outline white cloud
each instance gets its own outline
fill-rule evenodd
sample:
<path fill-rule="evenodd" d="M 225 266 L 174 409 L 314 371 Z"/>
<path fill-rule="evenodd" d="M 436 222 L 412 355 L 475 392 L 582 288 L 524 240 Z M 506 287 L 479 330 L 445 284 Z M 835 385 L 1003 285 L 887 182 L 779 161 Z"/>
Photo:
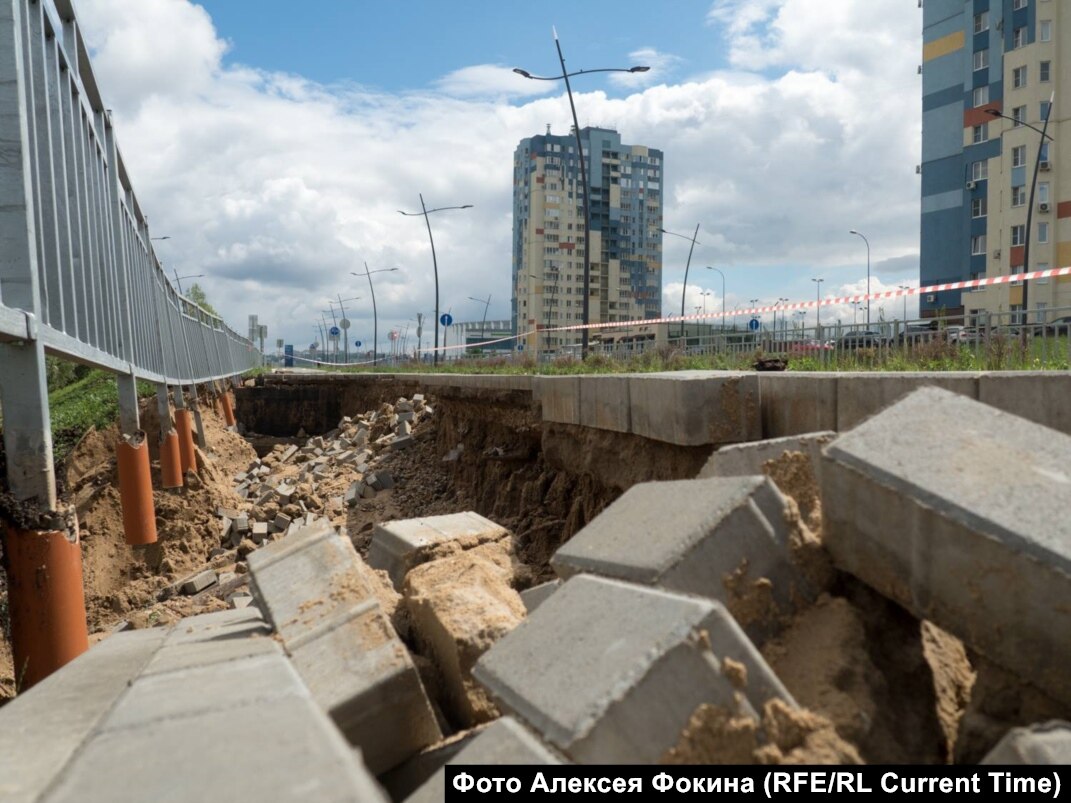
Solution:
<path fill-rule="evenodd" d="M 432 220 L 439 266 L 441 306 L 459 319 L 479 314 L 467 296 L 493 294 L 489 318 L 508 317 L 512 222 L 512 156 L 519 139 L 544 131 L 567 132 L 572 119 L 561 86 L 549 85 L 554 94 L 511 104 L 515 86 L 541 87 L 494 65 L 476 65 L 444 76 L 436 92 L 384 93 L 353 85 L 324 86 L 296 76 L 221 65 L 226 47 L 203 10 L 184 0 L 78 0 L 102 95 L 116 114 L 118 137 L 142 206 L 150 216 L 154 235 L 171 235 L 157 249 L 170 270 L 208 274 L 201 282 L 212 302 L 239 331 L 254 311 L 269 327 L 269 337 L 305 342 L 330 295 L 367 296 L 367 283 L 348 274 L 367 260 L 372 268 L 398 266 L 402 270 L 375 276 L 381 334 L 434 307 L 431 254 L 423 219 L 402 217 L 396 210 L 418 211 L 421 192 L 429 207 L 473 203 L 474 209 L 437 213 Z M 801 265 L 819 269 L 859 262 L 861 243 L 846 231 L 856 227 L 870 237 L 874 263 L 917 255 L 919 190 L 913 167 L 919 155 L 918 15 L 900 0 L 778 0 L 715 3 L 709 35 L 726 39 L 735 67 L 681 83 L 662 83 L 619 99 L 594 90 L 575 94 L 581 124 L 614 124 L 626 142 L 647 144 L 665 151 L 664 226 L 688 233 L 703 224 L 692 266 L 730 263 L 743 269 L 768 265 Z M 666 310 L 678 309 L 688 242 L 665 238 Z M 777 296 L 756 268 L 731 283 L 742 296 Z M 355 335 L 370 341 L 371 306 L 365 298 L 354 309 Z M 672 69 L 672 56 L 659 69 Z"/>
<path fill-rule="evenodd" d="M 471 98 L 504 98 L 525 97 L 543 95 L 555 88 L 554 83 L 529 79 L 516 73 L 510 68 L 498 65 L 484 64 L 465 67 L 452 72 L 437 81 L 435 85 L 441 91 L 454 97 Z"/>
<path fill-rule="evenodd" d="M 618 72 L 609 74 L 610 81 L 619 86 L 634 89 L 665 81 L 677 66 L 682 62 L 681 58 L 672 54 L 661 52 L 651 47 L 645 47 L 628 53 L 629 66 L 645 66 L 649 68 L 647 72 L 625 73 Z"/>

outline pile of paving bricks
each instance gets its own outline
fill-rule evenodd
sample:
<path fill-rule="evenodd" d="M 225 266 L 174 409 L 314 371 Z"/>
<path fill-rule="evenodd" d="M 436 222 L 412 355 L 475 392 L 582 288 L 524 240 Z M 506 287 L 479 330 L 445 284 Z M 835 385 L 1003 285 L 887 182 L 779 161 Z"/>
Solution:
<path fill-rule="evenodd" d="M 510 533 L 474 513 L 381 523 L 374 532 L 366 561 L 324 517 L 272 521 L 260 547 L 247 556 L 254 604 L 249 611 L 223 612 L 248 629 L 234 636 L 273 635 L 271 648 L 246 655 L 237 637 L 209 648 L 181 624 L 151 646 L 153 659 L 127 668 L 132 688 L 100 723 L 83 729 L 82 741 L 39 773 L 61 799 L 74 787 L 91 801 L 129 766 L 129 745 L 149 736 L 174 744 L 186 739 L 181 767 L 156 769 L 156 784 L 188 771 L 218 749 L 193 722 L 184 730 L 171 695 L 149 693 L 192 672 L 206 682 L 241 654 L 243 700 L 258 693 L 254 658 L 279 673 L 280 647 L 300 681 L 289 716 L 320 739 L 318 794 L 350 792 L 374 801 L 372 774 L 393 800 L 443 800 L 445 764 L 658 763 L 678 754 L 690 728 L 730 721 L 747 748 L 721 741 L 734 760 L 792 760 L 800 744 L 781 743 L 775 726 L 803 713 L 760 650 L 840 572 L 960 639 L 972 653 L 1023 680 L 1059 704 L 1071 707 L 1071 472 L 1071 437 L 954 394 L 929 388 L 917 391 L 844 434 L 822 433 L 722 449 L 695 480 L 634 485 L 560 549 L 551 562 L 559 579 L 518 594 L 512 589 Z M 393 432 L 371 441 L 372 419 L 342 422 L 338 432 L 283 457 L 282 464 L 301 455 L 309 477 L 327 460 L 352 462 L 366 488 L 379 450 L 407 437 L 400 417 Z M 1071 724 L 1039 722 L 996 735 L 987 762 L 1050 763 L 1071 761 Z M 787 452 L 803 456 L 821 496 L 821 541 L 810 531 L 797 503 L 767 474 L 771 459 Z M 311 773 L 283 756 L 290 741 L 262 742 L 256 734 L 258 762 L 274 785 L 272 799 L 299 799 Z M 26 749 L 16 727 L 49 699 L 36 689 L 0 710 L 0 778 Z M 99 647 L 39 685 L 55 695 L 76 681 L 80 664 L 105 661 Z M 241 480 L 258 499 L 280 491 L 260 465 Z M 354 749 L 350 765 L 308 704 L 310 698 Z M 113 654 L 146 635 L 121 633 L 106 640 Z M 283 781 L 276 760 L 293 769 Z M 249 751 L 238 744 L 239 769 Z M 852 761 L 850 746 L 837 756 Z"/>

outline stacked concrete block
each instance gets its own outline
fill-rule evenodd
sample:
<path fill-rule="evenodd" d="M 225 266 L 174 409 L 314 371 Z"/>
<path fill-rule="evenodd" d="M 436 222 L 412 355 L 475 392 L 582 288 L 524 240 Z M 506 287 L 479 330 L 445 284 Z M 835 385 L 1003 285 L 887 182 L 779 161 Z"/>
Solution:
<path fill-rule="evenodd" d="M 878 413 L 907 395 L 923 387 L 933 387 L 960 394 L 972 399 L 978 399 L 979 375 L 971 373 L 943 372 L 913 372 L 891 373 L 860 372 L 839 374 L 837 378 L 837 431 L 847 432 L 871 416 Z"/>
<path fill-rule="evenodd" d="M 276 642 L 261 635 L 269 630 L 253 611 L 227 611 L 179 621 L 174 627 L 115 634 L 0 711 L 0 796 L 10 801 L 136 801 L 171 798 L 178 792 L 182 799 L 345 800 L 386 801 L 382 791 L 325 715 L 318 709 Z"/>
<path fill-rule="evenodd" d="M 790 613 L 798 602 L 813 597 L 815 590 L 793 563 L 787 500 L 767 477 L 755 476 L 649 483 L 634 485 L 558 550 L 550 563 L 562 579 L 586 572 L 713 598 L 725 604 L 752 637 L 760 641 L 777 631 L 780 617 Z"/>
<path fill-rule="evenodd" d="M 761 438 L 759 386 L 757 374 L 707 371 L 680 371 L 660 374 L 633 375 L 629 380 L 629 393 L 631 408 L 631 433 L 645 437 L 685 446 L 746 442 Z"/>
<path fill-rule="evenodd" d="M 473 672 L 502 708 L 532 726 L 547 743 L 578 763 L 656 763 L 674 745 L 697 706 L 706 703 L 752 715 L 769 699 L 779 698 L 796 705 L 725 608 L 714 601 L 587 575 L 574 576 L 482 657 Z M 746 668 L 747 684 L 740 684 L 741 673 L 723 671 L 728 658 Z"/>
<path fill-rule="evenodd" d="M 510 716 L 501 718 L 484 729 L 466 746 L 448 761 L 446 765 L 475 766 L 521 765 L 525 766 L 542 765 L 560 765 L 567 762 L 533 733 Z M 406 798 L 406 803 L 442 803 L 445 799 L 446 778 L 444 769 L 439 769 L 411 795 Z"/>
<path fill-rule="evenodd" d="M 331 716 L 350 741 L 361 748 L 368 767 L 378 774 L 442 737 L 412 660 L 379 606 L 351 543 L 337 535 L 324 519 L 248 556 L 255 598 L 268 617 L 314 698 Z"/>
<path fill-rule="evenodd" d="M 978 398 L 982 402 L 1071 436 L 1071 406 L 1067 403 L 1071 395 L 1071 375 L 1067 372 L 1045 371 L 1027 372 L 996 372 L 980 376 Z"/>
<path fill-rule="evenodd" d="M 1071 765 L 1071 723 L 1060 721 L 1051 721 L 1027 727 L 1011 729 L 980 763 L 986 765 Z"/>
<path fill-rule="evenodd" d="M 772 439 L 813 432 L 837 430 L 837 400 L 838 382 L 836 374 L 801 373 L 772 373 L 759 373 L 762 431 L 763 437 Z"/>
<path fill-rule="evenodd" d="M 825 451 L 822 475 L 825 544 L 836 564 L 923 619 L 932 620 L 993 661 L 1020 675 L 1063 703 L 1071 703 L 1071 608 L 1053 602 L 1071 599 L 1071 473 L 1071 438 L 943 389 L 927 388 L 916 392 L 833 442 Z"/>
<path fill-rule="evenodd" d="M 407 572 L 415 566 L 428 560 L 431 555 L 446 546 L 460 550 L 470 548 L 486 542 L 502 540 L 509 532 L 500 525 L 472 511 L 460 513 L 388 522 L 375 525 L 368 553 L 368 563 L 374 568 L 387 571 L 396 589 L 401 589 Z"/>
<path fill-rule="evenodd" d="M 834 431 L 822 431 L 733 445 L 724 446 L 713 453 L 696 478 L 747 476 L 764 475 L 764 464 L 771 460 L 776 460 L 784 456 L 785 452 L 798 452 L 807 456 L 812 467 L 817 470 L 819 466 L 822 448 L 827 445 L 837 436 Z"/>

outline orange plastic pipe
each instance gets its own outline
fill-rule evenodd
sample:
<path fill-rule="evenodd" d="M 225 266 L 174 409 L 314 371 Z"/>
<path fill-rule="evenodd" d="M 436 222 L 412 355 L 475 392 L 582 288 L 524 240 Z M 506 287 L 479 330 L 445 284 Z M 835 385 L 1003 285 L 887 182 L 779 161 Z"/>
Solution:
<path fill-rule="evenodd" d="M 143 431 L 135 435 L 121 439 L 117 448 L 119 487 L 126 543 L 130 545 L 145 545 L 157 542 L 157 534 L 148 448 Z"/>
<path fill-rule="evenodd" d="M 24 531 L 7 524 L 4 533 L 4 543 L 7 566 L 8 590 L 15 679 L 20 691 L 32 686 L 83 653 L 88 649 L 88 632 L 83 589 L 80 544 L 76 535 L 70 539 L 64 532 Z"/>
<path fill-rule="evenodd" d="M 162 479 L 162 487 L 166 489 L 181 488 L 184 483 L 178 433 L 174 429 L 170 429 L 167 434 L 162 440 L 160 446 L 160 463 Z"/>
<path fill-rule="evenodd" d="M 181 467 L 183 475 L 190 470 L 196 470 L 196 462 L 194 450 L 194 444 L 191 412 L 187 409 L 177 409 L 175 413 L 175 426 L 178 436 Z"/>
<path fill-rule="evenodd" d="M 233 402 L 229 393 L 225 393 L 221 398 L 222 402 L 225 422 L 228 427 L 235 426 L 236 422 L 233 405 Z"/>

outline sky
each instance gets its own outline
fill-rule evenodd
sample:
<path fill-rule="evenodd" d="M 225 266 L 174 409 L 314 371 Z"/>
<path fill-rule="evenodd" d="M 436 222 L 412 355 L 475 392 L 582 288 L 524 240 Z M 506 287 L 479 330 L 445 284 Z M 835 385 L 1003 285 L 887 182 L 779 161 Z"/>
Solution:
<path fill-rule="evenodd" d="M 869 242 L 873 291 L 918 284 L 919 195 L 921 11 L 914 0 L 583 0 L 545 0 L 541 3 L 330 0 L 305 5 L 286 0 L 74 0 L 101 91 L 116 120 L 117 138 L 140 201 L 166 269 L 195 279 L 230 325 L 244 335 L 249 313 L 268 326 L 269 346 L 279 337 L 302 348 L 317 338 L 316 323 L 329 312 L 328 298 L 343 297 L 355 339 L 372 340 L 372 308 L 363 269 L 399 268 L 375 276 L 381 350 L 391 329 L 415 328 L 415 316 L 435 309 L 431 253 L 423 220 L 397 214 L 421 208 L 470 204 L 473 208 L 433 215 L 442 309 L 458 320 L 479 320 L 485 310 L 469 297 L 491 297 L 488 319 L 509 318 L 512 215 L 512 153 L 521 139 L 547 130 L 567 134 L 572 117 L 561 83 L 528 81 L 510 71 L 515 65 L 540 75 L 559 70 L 551 26 L 557 30 L 569 70 L 648 65 L 649 73 L 581 76 L 573 80 L 580 123 L 617 128 L 625 142 L 664 150 L 664 228 L 689 234 L 700 226 L 685 299 L 686 310 L 722 308 L 722 280 L 708 265 L 725 273 L 725 306 L 858 293 L 866 287 L 867 246 L 848 230 L 861 230 Z M 689 242 L 682 238 L 664 238 L 663 310 L 679 312 Z M 850 308 L 824 308 L 823 321 L 853 318 Z M 886 301 L 885 318 L 903 317 L 902 301 Z"/>

